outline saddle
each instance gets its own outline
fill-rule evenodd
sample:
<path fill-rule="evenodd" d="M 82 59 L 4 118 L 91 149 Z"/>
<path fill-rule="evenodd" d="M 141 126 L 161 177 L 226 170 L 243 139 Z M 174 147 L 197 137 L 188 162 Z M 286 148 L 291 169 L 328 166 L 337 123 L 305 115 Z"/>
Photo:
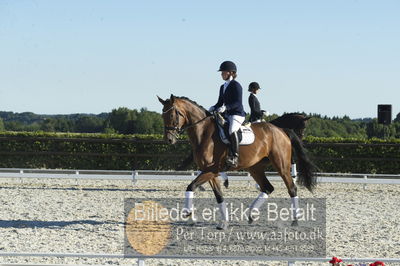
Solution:
<path fill-rule="evenodd" d="M 215 119 L 219 134 L 221 139 L 223 143 L 228 144 L 230 144 L 229 137 L 229 123 L 223 118 L 221 114 L 217 113 L 215 115 Z M 239 146 L 240 145 L 249 145 L 253 143 L 255 138 L 253 130 L 251 129 L 249 125 L 242 125 L 238 131 Z"/>

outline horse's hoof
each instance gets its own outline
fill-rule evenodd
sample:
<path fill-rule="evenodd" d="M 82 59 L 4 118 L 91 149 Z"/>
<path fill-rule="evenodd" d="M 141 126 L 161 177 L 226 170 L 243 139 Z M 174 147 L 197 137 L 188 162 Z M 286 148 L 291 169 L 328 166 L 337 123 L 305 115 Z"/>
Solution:
<path fill-rule="evenodd" d="M 230 180 L 226 179 L 223 184 L 224 184 L 225 188 L 228 188 L 229 186 L 229 181 Z"/>
<path fill-rule="evenodd" d="M 298 220 L 293 220 L 291 224 L 291 226 L 298 226 Z"/>
<path fill-rule="evenodd" d="M 253 222 L 253 218 L 252 220 L 251 214 L 248 219 L 248 224 L 252 224 Z"/>
<path fill-rule="evenodd" d="M 196 225 L 197 221 L 197 219 L 195 217 L 191 216 L 188 221 L 188 224 L 194 226 L 192 225 Z"/>
<path fill-rule="evenodd" d="M 184 219 L 188 218 L 192 216 L 192 212 L 184 212 L 186 211 L 182 212 L 182 216 Z"/>
<path fill-rule="evenodd" d="M 206 191 L 206 189 L 202 186 L 200 186 L 198 187 L 200 191 Z"/>
<path fill-rule="evenodd" d="M 222 221 L 217 225 L 216 229 L 221 230 L 226 230 L 228 227 L 228 222 L 226 221 Z"/>
<path fill-rule="evenodd" d="M 197 220 L 197 219 L 193 214 L 192 216 L 192 212 L 187 212 L 189 213 L 182 213 L 182 217 L 183 219 L 187 219 L 186 222 L 191 225 L 192 225 L 196 224 Z"/>

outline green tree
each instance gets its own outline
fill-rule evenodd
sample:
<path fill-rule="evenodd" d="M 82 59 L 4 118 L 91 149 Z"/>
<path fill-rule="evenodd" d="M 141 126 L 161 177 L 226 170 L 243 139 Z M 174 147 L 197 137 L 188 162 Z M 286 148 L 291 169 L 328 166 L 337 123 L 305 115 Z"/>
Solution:
<path fill-rule="evenodd" d="M 400 114 L 399 112 L 394 120 L 394 122 L 400 122 Z"/>
<path fill-rule="evenodd" d="M 142 108 L 137 116 L 137 118 L 134 124 L 135 134 L 162 134 L 163 130 L 163 121 L 161 115 L 155 112 L 151 112 L 144 108 Z"/>
<path fill-rule="evenodd" d="M 373 138 L 373 137 L 386 139 L 389 138 L 394 138 L 396 135 L 396 128 L 394 124 L 388 125 L 379 124 L 375 118 L 374 120 L 368 123 L 366 129 L 367 134 L 368 138 Z"/>
<path fill-rule="evenodd" d="M 367 136 L 365 128 L 366 127 L 364 122 L 351 120 L 348 116 L 344 116 L 343 118 L 337 117 L 330 118 L 326 117 L 322 117 L 319 115 L 312 115 L 312 118 L 307 122 L 307 126 L 305 132 L 305 136 L 326 137 L 337 137 L 366 138 Z"/>
<path fill-rule="evenodd" d="M 4 122 L 4 124 L 5 130 L 10 131 L 22 131 L 24 130 L 24 126 L 23 123 L 16 121 L 12 121 L 8 122 Z"/>
<path fill-rule="evenodd" d="M 394 137 L 399 138 L 400 138 L 400 122 L 396 122 L 393 124 L 396 130 L 396 136 Z"/>
<path fill-rule="evenodd" d="M 121 107 L 117 109 L 113 109 L 108 118 L 106 123 L 106 127 L 114 129 L 117 132 L 123 134 L 132 134 L 134 131 L 133 126 L 133 122 L 136 118 L 135 112 L 125 107 Z"/>
<path fill-rule="evenodd" d="M 0 118 L 0 131 L 4 131 L 5 129 L 4 124 L 2 118 Z"/>
<path fill-rule="evenodd" d="M 54 132 L 55 130 L 55 119 L 51 118 L 47 118 L 49 119 L 45 119 L 42 123 L 40 128 L 42 131 L 49 132 Z"/>
<path fill-rule="evenodd" d="M 66 118 L 68 117 L 62 116 L 64 117 L 55 118 L 55 131 L 58 132 L 73 132 L 74 130 L 74 124 L 73 120 Z"/>
<path fill-rule="evenodd" d="M 87 133 L 91 133 L 102 132 L 104 127 L 104 123 L 103 119 L 100 118 L 95 116 L 80 116 L 75 122 L 75 128 L 74 132 Z"/>

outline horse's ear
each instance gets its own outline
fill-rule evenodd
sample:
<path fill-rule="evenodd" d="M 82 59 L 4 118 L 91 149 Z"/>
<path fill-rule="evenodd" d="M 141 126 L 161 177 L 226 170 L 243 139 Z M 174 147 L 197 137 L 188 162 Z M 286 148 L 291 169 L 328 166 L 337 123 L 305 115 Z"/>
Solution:
<path fill-rule="evenodd" d="M 170 100 L 171 104 L 173 104 L 175 99 L 175 97 L 172 93 L 170 96 Z"/>
<path fill-rule="evenodd" d="M 162 99 L 157 95 L 157 97 L 161 104 L 162 103 L 164 106 L 166 101 Z"/>

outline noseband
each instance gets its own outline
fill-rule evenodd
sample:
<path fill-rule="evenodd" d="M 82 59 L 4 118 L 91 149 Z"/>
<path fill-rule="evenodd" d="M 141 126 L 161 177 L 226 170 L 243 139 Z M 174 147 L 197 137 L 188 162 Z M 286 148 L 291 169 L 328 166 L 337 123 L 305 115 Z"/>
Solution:
<path fill-rule="evenodd" d="M 178 111 L 178 110 L 173 104 L 172 107 L 167 110 L 163 112 L 163 114 L 167 113 L 172 110 L 175 110 L 176 118 L 176 122 L 175 120 L 174 126 L 168 126 L 170 127 L 164 126 L 165 131 L 166 130 L 172 130 L 176 132 L 177 134 L 174 136 L 176 137 L 183 133 L 183 129 L 179 127 L 179 116 L 185 117 L 184 116 L 181 112 Z"/>
<path fill-rule="evenodd" d="M 173 126 L 164 126 L 164 129 L 168 131 L 175 131 L 175 133 L 170 133 L 172 134 L 177 138 L 187 129 L 194 126 L 199 123 L 211 116 L 207 116 L 192 124 L 186 126 L 180 127 L 179 126 L 179 116 L 185 117 L 173 104 L 168 110 L 164 111 L 163 110 L 163 114 L 167 113 L 172 110 L 175 110 L 176 118 L 176 120 Z"/>

